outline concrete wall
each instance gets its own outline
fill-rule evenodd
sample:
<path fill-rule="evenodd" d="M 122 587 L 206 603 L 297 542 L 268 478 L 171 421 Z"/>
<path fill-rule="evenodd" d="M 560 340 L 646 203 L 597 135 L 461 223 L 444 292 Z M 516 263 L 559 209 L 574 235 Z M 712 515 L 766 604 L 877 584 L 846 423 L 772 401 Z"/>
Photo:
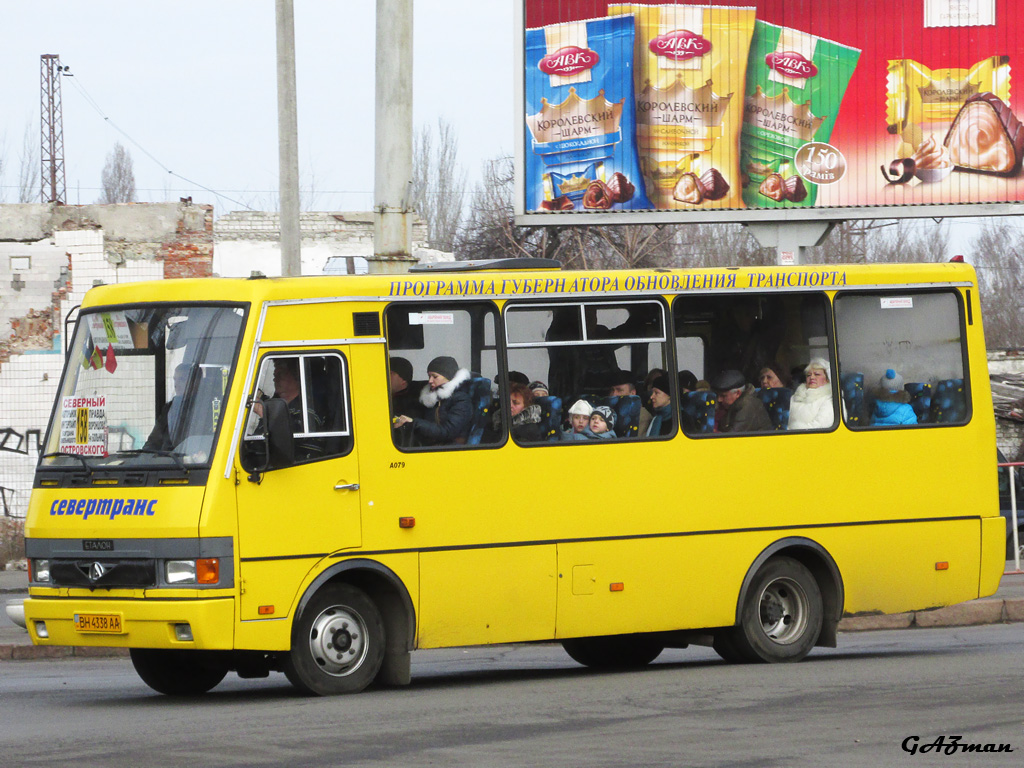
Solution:
<path fill-rule="evenodd" d="M 367 258 L 373 255 L 374 222 L 372 212 L 305 212 L 300 215 L 301 249 L 301 270 L 303 275 L 346 272 L 345 267 L 352 266 L 354 275 L 367 272 Z M 219 216 L 214 226 L 215 253 L 212 270 L 218 275 L 228 277 L 247 277 L 255 270 L 269 276 L 281 275 L 281 259 L 279 243 L 279 215 L 273 212 L 239 211 Z M 413 255 L 422 260 L 453 260 L 455 256 L 426 249 L 426 225 L 420 220 L 413 224 Z"/>

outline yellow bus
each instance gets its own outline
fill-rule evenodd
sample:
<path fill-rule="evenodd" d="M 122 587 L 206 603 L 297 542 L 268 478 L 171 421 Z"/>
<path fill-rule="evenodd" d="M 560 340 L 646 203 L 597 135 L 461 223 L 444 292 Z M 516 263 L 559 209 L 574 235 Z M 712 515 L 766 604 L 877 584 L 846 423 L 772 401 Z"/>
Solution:
<path fill-rule="evenodd" d="M 796 662 L 817 646 L 835 646 L 841 617 L 938 607 L 994 593 L 1003 569 L 1004 533 L 991 459 L 995 437 L 977 284 L 972 267 L 954 263 L 587 272 L 562 271 L 556 262 L 525 259 L 424 266 L 407 275 L 181 280 L 93 288 L 81 308 L 38 467 L 25 531 L 31 582 L 24 612 L 35 644 L 126 647 L 142 680 L 166 695 L 205 693 L 232 671 L 251 678 L 282 670 L 297 688 L 312 694 L 351 693 L 373 684 L 406 684 L 414 649 L 520 642 L 560 642 L 574 660 L 596 668 L 649 664 L 665 647 L 709 644 L 728 662 Z"/>

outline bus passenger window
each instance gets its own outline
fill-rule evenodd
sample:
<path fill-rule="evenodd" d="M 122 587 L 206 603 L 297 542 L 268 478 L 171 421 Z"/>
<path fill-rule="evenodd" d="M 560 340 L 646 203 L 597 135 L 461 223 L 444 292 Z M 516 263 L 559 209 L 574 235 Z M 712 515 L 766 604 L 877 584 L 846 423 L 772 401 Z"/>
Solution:
<path fill-rule="evenodd" d="M 964 424 L 970 418 L 970 400 L 965 377 L 965 350 L 962 332 L 962 305 L 956 291 L 903 291 L 899 293 L 843 293 L 835 299 L 836 330 L 843 419 L 848 426 L 856 428 L 912 427 L 921 424 Z"/>
<path fill-rule="evenodd" d="M 682 429 L 689 435 L 766 433 L 833 429 L 836 425 L 838 388 L 830 350 L 828 301 L 824 293 L 772 293 L 757 295 L 704 295 L 679 297 L 674 304 L 676 344 L 680 380 Z M 693 383 L 692 388 L 682 385 L 683 378 Z"/>
<path fill-rule="evenodd" d="M 512 392 L 513 411 L 511 436 L 518 444 L 668 437 L 675 433 L 674 383 L 665 370 L 668 354 L 665 310 L 662 302 L 650 299 L 633 301 L 532 303 L 510 304 L 505 313 L 506 337 L 509 371 L 521 372 L 530 383 L 531 394 Z M 518 401 L 524 397 L 528 410 L 520 411 Z M 657 378 L 662 390 L 650 385 Z"/>
<path fill-rule="evenodd" d="M 391 398 L 391 431 L 395 444 L 402 449 L 453 448 L 499 443 L 502 438 L 502 411 L 497 400 L 497 378 L 496 312 L 493 305 L 485 303 L 436 304 L 393 304 L 385 313 L 388 348 L 388 379 Z"/>
<path fill-rule="evenodd" d="M 278 398 L 285 402 L 295 441 L 295 463 L 303 463 L 347 454 L 352 449 L 352 437 L 349 427 L 347 390 L 344 360 L 336 354 L 269 355 L 262 360 L 244 437 L 246 447 L 241 456 L 249 458 L 249 464 L 258 464 L 263 451 L 257 443 L 263 440 L 263 401 L 271 397 Z"/>

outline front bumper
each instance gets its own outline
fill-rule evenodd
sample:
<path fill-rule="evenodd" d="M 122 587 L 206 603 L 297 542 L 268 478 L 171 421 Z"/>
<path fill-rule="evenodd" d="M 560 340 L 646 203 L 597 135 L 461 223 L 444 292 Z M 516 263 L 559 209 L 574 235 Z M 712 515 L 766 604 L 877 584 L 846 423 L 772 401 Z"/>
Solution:
<path fill-rule="evenodd" d="M 56 597 L 29 597 L 24 604 L 25 619 L 33 643 L 38 645 L 176 649 L 232 650 L 234 643 L 235 602 L 231 597 L 182 600 L 129 600 Z M 74 614 L 117 615 L 121 620 L 121 632 L 117 634 L 102 632 L 79 631 L 74 624 Z M 174 625 L 189 624 L 192 641 L 178 639 Z M 39 637 L 40 621 L 45 623 L 46 637 Z"/>

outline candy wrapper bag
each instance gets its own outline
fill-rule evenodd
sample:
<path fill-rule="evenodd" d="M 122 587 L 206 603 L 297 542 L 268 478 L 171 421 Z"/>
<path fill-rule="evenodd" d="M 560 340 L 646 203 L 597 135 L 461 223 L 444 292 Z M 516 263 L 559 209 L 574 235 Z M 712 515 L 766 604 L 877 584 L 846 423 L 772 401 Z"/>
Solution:
<path fill-rule="evenodd" d="M 569 22 L 526 30 L 526 104 L 527 150 L 525 154 L 526 209 L 532 211 L 651 209 L 640 175 L 635 139 L 635 110 L 633 84 L 634 25 L 631 16 Z"/>
<path fill-rule="evenodd" d="M 843 98 L 860 56 L 860 50 L 802 32 L 757 20 L 755 26 L 747 72 L 741 151 L 741 164 L 743 175 L 743 201 L 750 208 L 809 206 L 815 205 L 819 183 L 835 183 L 841 180 L 841 170 L 832 175 L 826 170 L 801 176 L 794 159 L 801 147 L 812 143 L 827 144 L 837 120 Z"/>
<path fill-rule="evenodd" d="M 753 7 L 718 7 L 695 5 L 667 5 L 609 4 L 608 15 L 629 14 L 637 19 L 636 64 L 637 131 L 641 167 L 648 194 L 658 209 L 742 208 L 739 190 L 739 135 L 742 116 L 742 95 L 755 12 Z"/>

